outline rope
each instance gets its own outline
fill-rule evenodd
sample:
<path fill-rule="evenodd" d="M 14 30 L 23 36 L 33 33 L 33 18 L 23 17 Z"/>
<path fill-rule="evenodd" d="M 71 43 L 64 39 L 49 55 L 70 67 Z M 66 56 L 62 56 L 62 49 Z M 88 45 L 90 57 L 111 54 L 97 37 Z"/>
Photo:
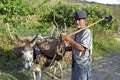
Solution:
<path fill-rule="evenodd" d="M 55 54 L 49 66 L 47 67 L 50 67 L 53 63 L 55 59 L 56 55 L 57 54 Z"/>

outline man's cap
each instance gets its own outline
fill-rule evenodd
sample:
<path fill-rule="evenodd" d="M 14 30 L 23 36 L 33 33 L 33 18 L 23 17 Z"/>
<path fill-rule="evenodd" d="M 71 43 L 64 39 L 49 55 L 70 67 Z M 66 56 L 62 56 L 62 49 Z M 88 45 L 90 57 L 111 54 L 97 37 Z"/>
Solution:
<path fill-rule="evenodd" d="M 82 10 L 77 10 L 79 11 L 75 11 L 74 19 L 80 19 L 81 18 L 82 19 L 87 18 L 87 14 L 86 11 Z"/>

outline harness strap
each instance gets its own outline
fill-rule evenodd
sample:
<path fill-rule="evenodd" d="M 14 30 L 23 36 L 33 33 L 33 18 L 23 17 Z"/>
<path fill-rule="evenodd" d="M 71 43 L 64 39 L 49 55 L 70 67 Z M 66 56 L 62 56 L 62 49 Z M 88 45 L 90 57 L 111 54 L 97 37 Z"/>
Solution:
<path fill-rule="evenodd" d="M 55 58 L 57 54 L 55 54 L 49 66 L 47 67 L 50 67 L 52 65 L 55 60 Z"/>

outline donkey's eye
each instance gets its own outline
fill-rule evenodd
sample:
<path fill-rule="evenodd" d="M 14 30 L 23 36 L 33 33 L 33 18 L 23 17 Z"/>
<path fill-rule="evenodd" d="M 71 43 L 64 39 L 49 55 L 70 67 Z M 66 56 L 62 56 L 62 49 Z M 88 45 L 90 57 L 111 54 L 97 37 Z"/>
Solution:
<path fill-rule="evenodd" d="M 33 51 L 31 51 L 31 54 L 33 54 Z"/>

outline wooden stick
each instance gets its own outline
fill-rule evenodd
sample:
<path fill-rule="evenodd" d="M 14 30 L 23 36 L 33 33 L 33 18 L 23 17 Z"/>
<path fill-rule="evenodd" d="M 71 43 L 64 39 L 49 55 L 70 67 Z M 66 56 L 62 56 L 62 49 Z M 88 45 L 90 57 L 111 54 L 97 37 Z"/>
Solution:
<path fill-rule="evenodd" d="M 67 36 L 71 36 L 79 32 L 92 26 L 96 24 L 105 19 L 106 18 L 103 18 L 99 20 L 88 26 L 79 30 L 72 33 Z"/>
<path fill-rule="evenodd" d="M 7 22 L 8 31 L 11 38 L 13 41 L 13 36 L 10 30 L 10 27 L 8 23 Z"/>

